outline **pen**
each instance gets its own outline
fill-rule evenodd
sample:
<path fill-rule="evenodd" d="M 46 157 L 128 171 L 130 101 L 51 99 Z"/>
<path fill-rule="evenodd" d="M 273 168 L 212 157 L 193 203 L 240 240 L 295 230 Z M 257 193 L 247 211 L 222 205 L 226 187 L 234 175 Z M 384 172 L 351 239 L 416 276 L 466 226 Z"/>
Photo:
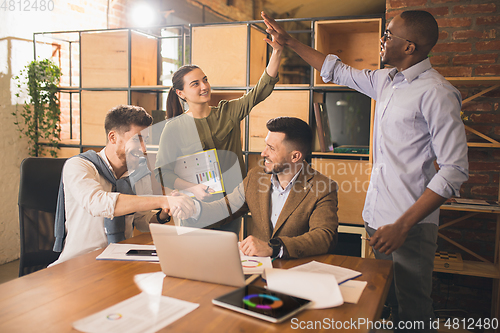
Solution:
<path fill-rule="evenodd" d="M 208 191 L 210 187 L 208 185 L 207 188 L 205 190 L 206 193 L 210 193 Z"/>
<path fill-rule="evenodd" d="M 368 238 L 361 236 L 362 241 L 363 240 L 370 241 L 371 239 L 372 238 Z"/>

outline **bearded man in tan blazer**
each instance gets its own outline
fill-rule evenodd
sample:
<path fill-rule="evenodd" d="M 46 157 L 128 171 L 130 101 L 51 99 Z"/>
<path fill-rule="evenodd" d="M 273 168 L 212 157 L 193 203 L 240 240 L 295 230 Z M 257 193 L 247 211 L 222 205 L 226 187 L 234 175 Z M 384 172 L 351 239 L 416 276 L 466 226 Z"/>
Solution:
<path fill-rule="evenodd" d="M 311 129 L 308 124 L 298 118 L 288 117 L 280 117 L 269 120 L 266 126 L 269 131 L 266 138 L 266 147 L 261 155 L 264 159 L 264 165 L 252 169 L 244 180 L 233 192 L 222 199 L 210 203 L 200 202 L 201 212 L 198 219 L 189 223 L 195 226 L 206 226 L 216 222 L 222 223 L 233 220 L 249 211 L 252 218 L 246 226 L 247 237 L 240 243 L 240 249 L 245 255 L 256 256 L 267 256 L 283 258 L 296 258 L 331 253 L 336 246 L 338 237 L 337 196 L 337 183 L 313 169 L 305 160 L 310 152 L 313 136 Z"/>

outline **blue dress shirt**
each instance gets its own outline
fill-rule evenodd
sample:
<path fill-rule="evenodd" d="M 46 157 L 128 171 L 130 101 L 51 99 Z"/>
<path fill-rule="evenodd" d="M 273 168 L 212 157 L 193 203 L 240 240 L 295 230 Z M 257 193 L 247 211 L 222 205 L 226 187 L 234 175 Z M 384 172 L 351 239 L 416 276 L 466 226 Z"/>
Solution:
<path fill-rule="evenodd" d="M 276 228 L 277 221 L 285 204 L 290 193 L 290 191 L 298 176 L 303 167 L 301 166 L 299 170 L 290 181 L 284 189 L 282 188 L 278 179 L 277 175 L 273 174 L 271 176 L 271 185 L 272 183 L 271 192 L 271 222 L 274 230 L 275 226 Z M 283 246 L 282 246 L 278 255 L 277 258 L 281 258 L 283 255 Z"/>
<path fill-rule="evenodd" d="M 427 187 L 442 197 L 459 196 L 460 185 L 468 179 L 468 171 L 467 146 L 464 125 L 460 118 L 461 98 L 460 92 L 431 66 L 428 58 L 401 72 L 396 69 L 357 70 L 341 62 L 337 56 L 328 55 L 322 67 L 321 76 L 325 82 L 331 81 L 337 84 L 347 86 L 369 96 L 377 101 L 373 123 L 373 161 L 372 172 L 363 212 L 363 219 L 372 228 L 376 229 L 384 225 L 394 223 L 423 193 Z M 439 224 L 439 208 L 420 222 Z M 439 165 L 439 172 L 434 165 L 434 160 Z"/>
<path fill-rule="evenodd" d="M 290 191 L 298 176 L 303 167 L 301 166 L 299 170 L 290 181 L 285 188 L 282 188 L 277 176 L 278 175 L 272 174 L 271 177 L 271 185 L 272 183 L 271 192 L 271 222 L 274 230 L 275 226 L 276 228 L 277 221 L 282 210 L 290 193 Z"/>

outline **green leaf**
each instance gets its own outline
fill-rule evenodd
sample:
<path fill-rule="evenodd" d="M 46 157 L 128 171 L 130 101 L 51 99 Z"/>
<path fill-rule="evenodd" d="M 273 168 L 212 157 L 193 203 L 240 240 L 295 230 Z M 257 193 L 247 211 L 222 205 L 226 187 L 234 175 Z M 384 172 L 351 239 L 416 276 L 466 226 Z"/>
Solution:
<path fill-rule="evenodd" d="M 38 143 L 40 138 L 45 138 L 49 139 L 48 145 L 54 146 L 57 150 L 60 137 L 58 127 L 61 112 L 59 106 L 58 89 L 57 87 L 60 81 L 61 71 L 55 63 L 48 59 L 41 60 L 33 60 L 20 71 L 20 75 L 15 76 L 14 79 L 18 81 L 18 88 L 25 87 L 24 90 L 28 95 L 28 99 L 21 110 L 17 110 L 11 114 L 16 117 L 14 125 L 18 126 L 18 130 L 21 134 L 26 136 L 30 145 L 29 150 L 31 155 L 38 155 L 41 151 L 41 145 Z M 20 125 L 17 119 L 18 115 L 24 120 L 24 130 Z M 50 152 L 52 156 L 56 156 L 58 152 L 54 150 Z M 18 92 L 15 97 L 21 97 Z"/>

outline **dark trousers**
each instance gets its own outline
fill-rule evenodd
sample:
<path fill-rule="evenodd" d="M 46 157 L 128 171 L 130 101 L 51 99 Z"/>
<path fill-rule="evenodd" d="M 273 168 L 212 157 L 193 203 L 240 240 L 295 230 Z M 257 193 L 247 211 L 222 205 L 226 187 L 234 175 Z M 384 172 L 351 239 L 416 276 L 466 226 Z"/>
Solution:
<path fill-rule="evenodd" d="M 432 304 L 431 294 L 432 290 L 432 274 L 434 265 L 438 228 L 435 224 L 423 223 L 414 226 L 410 231 L 403 245 L 389 256 L 374 250 L 376 259 L 393 260 L 394 279 L 389 292 L 386 304 L 391 307 L 393 316 L 394 332 L 437 332 L 429 324 L 435 320 Z M 365 223 L 366 230 L 370 237 L 377 231 Z"/>

